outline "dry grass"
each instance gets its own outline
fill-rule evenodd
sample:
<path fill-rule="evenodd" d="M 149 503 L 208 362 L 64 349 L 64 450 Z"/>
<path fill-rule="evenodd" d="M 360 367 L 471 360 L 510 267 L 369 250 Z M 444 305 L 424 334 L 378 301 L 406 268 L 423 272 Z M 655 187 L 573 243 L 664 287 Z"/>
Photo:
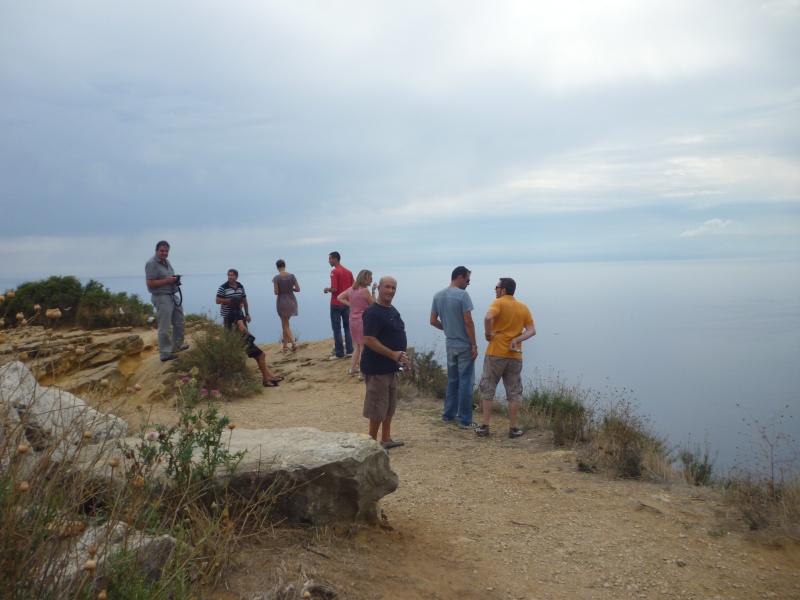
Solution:
<path fill-rule="evenodd" d="M 120 446 L 120 439 L 100 440 L 92 438 L 91 427 L 78 431 L 75 424 L 62 431 L 44 430 L 34 425 L 33 415 L 23 414 L 15 425 L 10 413 L 0 416 L 0 587 L 7 598 L 49 597 L 57 588 L 59 597 L 95 597 L 103 588 L 113 598 L 190 598 L 200 587 L 215 584 L 241 543 L 269 527 L 274 495 L 271 489 L 246 498 L 214 483 L 213 475 L 218 468 L 235 468 L 236 457 L 226 453 L 223 436 L 228 423 L 212 403 L 200 403 L 196 387 L 186 383 L 178 424 L 170 429 L 142 421 L 136 443 L 131 447 Z M 170 536 L 176 540 L 174 550 L 165 557 L 161 579 L 145 578 L 138 566 L 142 557 L 129 550 L 104 558 L 104 550 L 113 532 L 112 524 L 125 522 L 126 539 L 145 533 L 154 536 Z M 82 576 L 66 579 L 60 575 L 66 550 L 87 564 Z M 78 535 L 94 528 L 97 533 L 94 549 L 77 546 Z M 194 403 L 186 400 L 189 393 L 195 394 Z M 194 451 L 203 447 L 202 458 Z"/>

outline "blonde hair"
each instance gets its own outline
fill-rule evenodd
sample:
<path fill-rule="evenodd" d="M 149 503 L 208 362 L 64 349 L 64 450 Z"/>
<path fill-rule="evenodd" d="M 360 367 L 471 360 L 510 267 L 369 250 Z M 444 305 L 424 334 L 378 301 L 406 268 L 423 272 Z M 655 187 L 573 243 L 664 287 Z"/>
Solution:
<path fill-rule="evenodd" d="M 372 279 L 372 272 L 368 270 L 361 270 L 355 280 L 353 287 L 356 289 L 368 287 Z"/>

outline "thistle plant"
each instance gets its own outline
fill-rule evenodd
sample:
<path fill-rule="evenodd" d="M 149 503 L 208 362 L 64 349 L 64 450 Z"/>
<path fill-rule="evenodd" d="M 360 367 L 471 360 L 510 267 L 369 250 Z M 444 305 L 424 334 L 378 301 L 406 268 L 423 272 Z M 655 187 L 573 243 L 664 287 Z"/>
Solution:
<path fill-rule="evenodd" d="M 127 449 L 127 457 L 132 461 L 128 473 L 129 477 L 143 476 L 147 479 L 161 479 L 158 469 L 163 469 L 163 485 L 181 490 L 200 488 L 205 491 L 211 487 L 218 468 L 233 473 L 244 455 L 243 451 L 232 453 L 228 450 L 233 425 L 228 417 L 220 414 L 214 400 L 220 396 L 218 391 L 200 387 L 196 378 L 197 371 L 193 369 L 190 376 L 176 380 L 178 418 L 177 423 L 170 425 L 143 423 L 140 440 L 135 447 Z M 226 433 L 229 438 L 227 446 L 222 439 Z"/>

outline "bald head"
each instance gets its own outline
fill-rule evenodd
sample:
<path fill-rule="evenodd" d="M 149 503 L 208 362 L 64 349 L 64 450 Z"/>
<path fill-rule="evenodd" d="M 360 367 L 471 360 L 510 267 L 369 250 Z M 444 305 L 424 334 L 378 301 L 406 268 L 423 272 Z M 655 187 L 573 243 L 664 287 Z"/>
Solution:
<path fill-rule="evenodd" d="M 379 279 L 378 296 L 376 301 L 383 306 L 391 306 L 392 300 L 396 292 L 397 283 L 396 279 L 390 276 L 384 276 Z"/>

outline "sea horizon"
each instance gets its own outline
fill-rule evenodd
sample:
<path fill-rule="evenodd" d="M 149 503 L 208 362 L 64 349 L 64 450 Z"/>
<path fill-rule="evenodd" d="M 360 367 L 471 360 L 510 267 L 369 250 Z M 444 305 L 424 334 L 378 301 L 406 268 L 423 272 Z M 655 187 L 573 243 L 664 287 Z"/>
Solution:
<path fill-rule="evenodd" d="M 800 358 L 800 259 L 642 261 L 543 263 L 472 266 L 470 292 L 476 323 L 481 321 L 494 297 L 493 287 L 500 276 L 517 280 L 517 299 L 530 306 L 538 334 L 523 345 L 524 377 L 527 392 L 536 378 L 559 379 L 593 392 L 607 402 L 623 399 L 634 404 L 656 433 L 667 436 L 672 446 L 709 446 L 718 471 L 749 464 L 759 452 L 760 433 L 775 417 L 785 415 L 776 428 L 794 440 L 783 451 L 797 453 L 796 441 L 800 435 L 800 374 L 796 373 Z M 404 318 L 410 346 L 433 351 L 443 363 L 444 336 L 428 324 L 432 294 L 449 284 L 450 266 L 392 268 L 386 274 L 371 267 L 376 278 L 389 273 L 399 280 L 394 303 Z M 301 343 L 332 338 L 328 308 L 330 297 L 321 291 L 328 283 L 329 268 L 295 271 L 300 284 L 299 315 L 291 323 Z M 279 342 L 280 328 L 271 281 L 275 270 L 239 272 L 248 295 L 253 322 L 249 325 L 259 344 Z M 225 281 L 225 273 L 183 273 L 184 311 L 217 317 L 216 288 Z M 137 276 L 94 277 L 113 292 L 134 293 L 149 303 L 143 275 Z M 480 335 L 476 380 L 480 377 L 485 343 Z M 0 280 L 2 289 L 10 289 L 24 281 Z M 359 265 L 345 265 L 356 273 Z"/>

